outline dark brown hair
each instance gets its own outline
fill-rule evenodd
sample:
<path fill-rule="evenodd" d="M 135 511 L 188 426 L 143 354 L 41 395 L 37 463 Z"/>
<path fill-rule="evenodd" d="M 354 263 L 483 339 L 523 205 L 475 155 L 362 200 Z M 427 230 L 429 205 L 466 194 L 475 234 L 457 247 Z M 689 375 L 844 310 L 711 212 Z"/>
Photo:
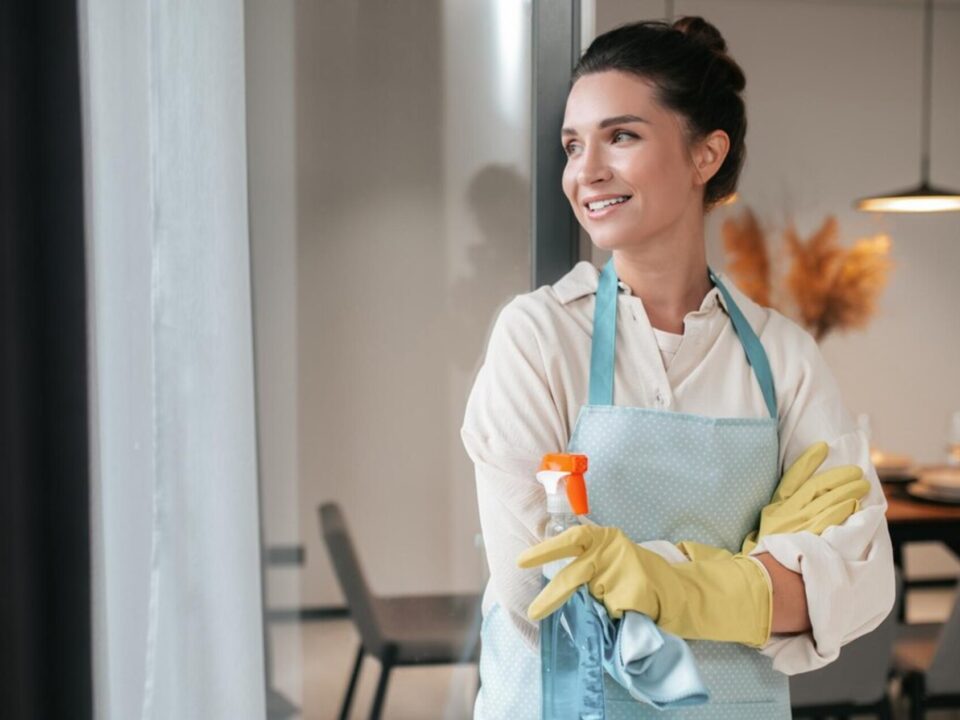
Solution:
<path fill-rule="evenodd" d="M 725 131 L 730 138 L 730 148 L 722 165 L 704 188 L 704 205 L 709 208 L 735 191 L 746 153 L 745 137 L 747 126 L 745 105 L 741 95 L 746 83 L 742 69 L 728 53 L 726 42 L 716 27 L 700 17 L 683 17 L 670 24 L 658 21 L 643 21 L 620 26 L 597 37 L 582 56 L 574 69 L 572 83 L 584 75 L 611 70 L 623 71 L 649 80 L 656 89 L 655 99 L 665 107 L 679 114 L 685 121 L 688 143 L 696 142 L 717 128 Z"/>

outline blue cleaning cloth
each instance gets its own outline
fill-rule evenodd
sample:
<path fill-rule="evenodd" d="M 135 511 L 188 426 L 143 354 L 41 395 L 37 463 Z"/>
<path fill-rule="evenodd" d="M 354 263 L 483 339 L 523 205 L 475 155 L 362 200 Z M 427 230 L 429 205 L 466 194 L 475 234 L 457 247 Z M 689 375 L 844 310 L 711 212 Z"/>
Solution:
<path fill-rule="evenodd" d="M 590 596 L 585 587 L 577 590 L 587 596 L 601 622 L 603 639 L 603 662 L 605 671 L 630 693 L 634 699 L 660 709 L 666 709 L 705 704 L 709 699 L 709 692 L 702 679 L 688 644 L 680 637 L 661 631 L 647 615 L 630 611 L 626 612 L 621 620 L 611 620 L 603 605 Z"/>

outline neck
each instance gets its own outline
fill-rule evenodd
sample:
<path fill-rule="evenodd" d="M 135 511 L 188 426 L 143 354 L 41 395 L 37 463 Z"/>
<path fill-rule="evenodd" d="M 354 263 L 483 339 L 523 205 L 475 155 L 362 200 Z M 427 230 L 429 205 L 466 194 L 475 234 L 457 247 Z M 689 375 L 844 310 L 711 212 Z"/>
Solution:
<path fill-rule="evenodd" d="M 640 298 L 652 326 L 657 329 L 672 333 L 683 334 L 685 314 L 698 310 L 712 285 L 708 275 L 702 221 L 686 227 L 672 227 L 659 238 L 649 238 L 642 246 L 614 250 L 613 259 L 618 278 L 630 288 L 632 293 Z"/>

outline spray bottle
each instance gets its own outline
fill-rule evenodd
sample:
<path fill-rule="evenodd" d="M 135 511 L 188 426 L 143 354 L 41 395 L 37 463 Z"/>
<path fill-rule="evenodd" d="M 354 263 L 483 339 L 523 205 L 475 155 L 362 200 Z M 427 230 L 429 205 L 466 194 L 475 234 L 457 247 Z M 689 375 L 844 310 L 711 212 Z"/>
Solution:
<path fill-rule="evenodd" d="M 542 710 L 542 720 L 604 720 L 604 702 L 601 623 L 593 609 L 593 602 L 585 587 L 581 587 L 561 608 L 542 620 L 540 626 Z M 544 486 L 547 497 L 548 522 L 545 531 L 545 538 L 553 537 L 576 525 L 589 511 L 584 475 L 588 467 L 587 455 L 559 453 L 544 456 L 537 478 Z M 545 564 L 543 572 L 547 581 L 571 560 L 563 559 Z"/>

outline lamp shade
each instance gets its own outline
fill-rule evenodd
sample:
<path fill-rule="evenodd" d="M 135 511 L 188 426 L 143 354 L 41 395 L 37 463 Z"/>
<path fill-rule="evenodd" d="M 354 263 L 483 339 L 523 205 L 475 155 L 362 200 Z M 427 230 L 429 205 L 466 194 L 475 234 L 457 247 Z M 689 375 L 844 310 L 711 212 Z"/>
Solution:
<path fill-rule="evenodd" d="M 931 186 L 925 182 L 917 186 L 883 195 L 871 196 L 858 199 L 855 203 L 855 208 L 862 211 L 873 212 L 902 212 L 906 213 L 929 212 L 960 211 L 960 192 Z"/>
<path fill-rule="evenodd" d="M 907 213 L 928 212 L 960 211 L 960 191 L 950 190 L 929 185 L 932 89 L 931 84 L 933 53 L 933 0 L 925 0 L 924 7 L 923 60 L 923 88 L 921 108 L 922 119 L 921 124 L 922 133 L 921 146 L 921 181 L 918 186 L 884 195 L 870 196 L 856 200 L 854 206 L 857 210 L 872 212 L 903 212 Z"/>

